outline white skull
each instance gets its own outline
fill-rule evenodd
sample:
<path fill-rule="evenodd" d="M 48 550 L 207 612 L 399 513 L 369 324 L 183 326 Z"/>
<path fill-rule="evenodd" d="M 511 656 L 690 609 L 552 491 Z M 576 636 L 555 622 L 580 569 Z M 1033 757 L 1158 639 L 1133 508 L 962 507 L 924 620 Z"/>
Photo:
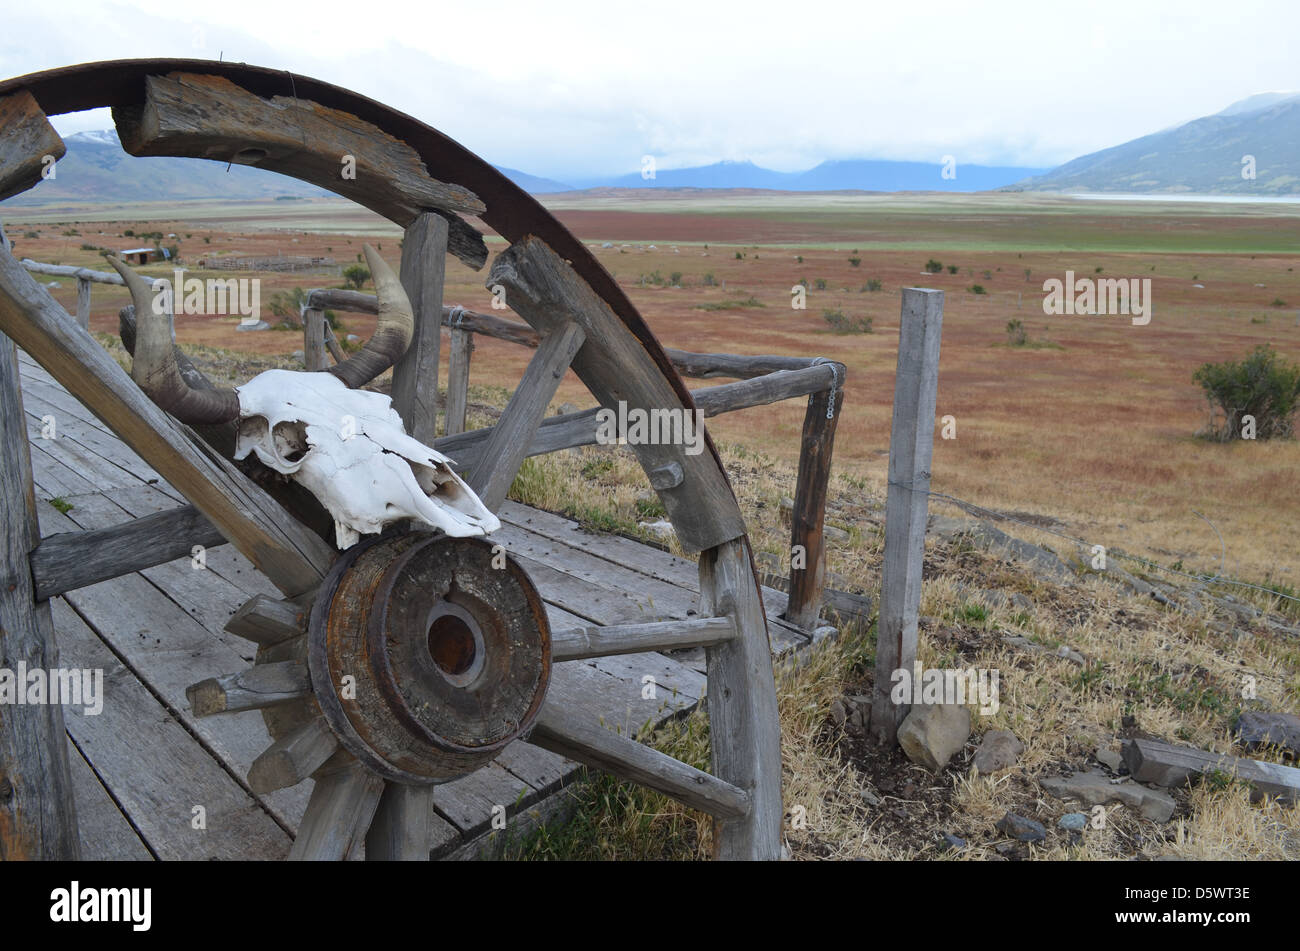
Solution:
<path fill-rule="evenodd" d="M 497 518 L 450 468 L 449 458 L 410 437 L 387 395 L 350 389 L 331 373 L 269 370 L 237 388 L 241 416 L 234 458 L 241 461 L 251 452 L 266 466 L 293 477 L 316 497 L 334 517 L 338 546 L 348 548 L 363 534 L 377 533 L 390 523 L 411 518 L 456 537 L 488 534 L 501 526 Z"/>

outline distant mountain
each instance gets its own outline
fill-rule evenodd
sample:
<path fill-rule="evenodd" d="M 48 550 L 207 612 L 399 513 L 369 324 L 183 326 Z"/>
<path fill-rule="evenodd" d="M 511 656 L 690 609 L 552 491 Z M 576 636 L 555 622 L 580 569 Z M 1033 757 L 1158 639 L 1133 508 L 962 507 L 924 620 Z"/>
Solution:
<path fill-rule="evenodd" d="M 6 202 L 11 205 L 31 205 L 78 201 L 118 202 L 211 199 L 247 200 L 284 197 L 297 198 L 319 197 L 330 194 L 322 189 L 276 173 L 252 167 L 198 159 L 163 157 L 131 157 L 122 150 L 115 130 L 74 133 L 63 138 L 68 152 L 54 167 L 54 175 Z"/>
<path fill-rule="evenodd" d="M 1234 103 L 1221 112 L 1075 159 L 1055 169 L 1017 184 L 1020 188 L 1033 191 L 1289 195 L 1300 194 L 1300 93 L 1263 93 Z M 1249 168 L 1246 156 L 1254 156 L 1254 178 L 1242 176 Z"/>
<path fill-rule="evenodd" d="M 499 166 L 493 166 L 517 185 L 531 194 L 541 194 L 570 191 L 574 190 L 574 186 L 565 184 L 554 180 L 536 176 L 513 169 Z"/>
<path fill-rule="evenodd" d="M 763 168 L 751 162 L 722 162 L 696 167 L 657 170 L 654 179 L 645 179 L 639 172 L 612 178 L 588 178 L 575 181 L 580 188 L 633 188 L 637 189 L 710 188 L 749 188 L 800 191 L 862 190 L 867 191 L 978 191 L 1002 187 L 1045 170 L 1025 167 L 1004 167 L 956 164 L 953 177 L 944 178 L 942 164 L 875 160 L 839 160 L 823 162 L 809 171 L 785 173 Z"/>

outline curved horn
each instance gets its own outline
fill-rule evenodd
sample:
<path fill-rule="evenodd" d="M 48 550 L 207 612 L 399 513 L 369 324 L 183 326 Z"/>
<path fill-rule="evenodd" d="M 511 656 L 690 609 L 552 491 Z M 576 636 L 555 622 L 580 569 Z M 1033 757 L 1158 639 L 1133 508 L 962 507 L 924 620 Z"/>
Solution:
<path fill-rule="evenodd" d="M 136 319 L 136 337 L 131 374 L 133 379 L 156 405 L 186 424 L 219 424 L 236 420 L 239 415 L 239 396 L 233 389 L 219 388 L 200 390 L 192 389 L 181 375 L 173 350 L 174 343 L 167 315 L 154 307 L 155 295 L 150 282 L 135 273 L 114 255 L 106 254 L 106 259 L 123 278 L 132 296 Z"/>
<path fill-rule="evenodd" d="M 414 333 L 414 318 L 411 304 L 398 278 L 378 253 L 367 244 L 363 248 L 375 285 L 378 299 L 378 323 L 375 332 L 361 351 L 345 361 L 327 370 L 343 381 L 350 388 L 359 388 L 374 379 L 398 361 L 406 352 Z"/>

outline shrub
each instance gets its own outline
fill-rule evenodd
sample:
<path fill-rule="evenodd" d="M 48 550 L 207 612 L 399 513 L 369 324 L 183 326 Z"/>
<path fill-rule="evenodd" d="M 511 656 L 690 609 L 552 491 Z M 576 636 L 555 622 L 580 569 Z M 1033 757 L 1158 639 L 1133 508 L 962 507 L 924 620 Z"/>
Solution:
<path fill-rule="evenodd" d="M 708 287 L 716 286 L 716 280 L 712 272 L 709 272 L 704 275 L 702 279 L 702 285 Z"/>
<path fill-rule="evenodd" d="M 848 259 L 851 266 L 856 267 L 860 266 L 861 258 L 855 256 Z"/>
<path fill-rule="evenodd" d="M 36 239 L 40 237 L 39 233 L 32 231 L 28 231 L 24 233 L 23 237 L 27 239 Z"/>
<path fill-rule="evenodd" d="M 950 274 L 954 275 L 958 273 L 958 266 L 948 265 L 947 269 Z"/>
<path fill-rule="evenodd" d="M 929 259 L 924 268 L 927 272 L 935 274 L 940 273 L 943 269 L 943 265 L 938 261 L 934 259 Z"/>
<path fill-rule="evenodd" d="M 366 268 L 360 265 L 351 265 L 344 270 L 342 275 L 347 285 L 355 289 L 360 290 L 371 277 L 370 271 Z"/>
<path fill-rule="evenodd" d="M 982 285 L 978 284 L 975 284 L 970 287 L 970 291 L 974 294 L 979 295 L 983 295 L 987 293 L 986 289 Z"/>
<path fill-rule="evenodd" d="M 992 280 L 992 271 L 987 269 L 983 270 L 983 278 L 987 280 Z"/>
<path fill-rule="evenodd" d="M 99 250 L 98 246 L 88 243 L 82 243 L 80 246 L 80 250 L 87 251 L 92 251 Z"/>
<path fill-rule="evenodd" d="M 825 279 L 816 279 L 815 284 L 817 290 L 825 290 L 827 286 L 827 283 Z"/>
<path fill-rule="evenodd" d="M 861 292 L 876 292 L 882 290 L 882 282 L 878 279 L 869 279 L 861 288 Z"/>
<path fill-rule="evenodd" d="M 835 333 L 843 334 L 858 333 L 873 333 L 872 325 L 873 318 L 868 316 L 856 317 L 846 316 L 841 310 L 826 310 L 823 314 L 824 319 Z"/>
<path fill-rule="evenodd" d="M 798 263 L 802 264 L 804 260 L 802 255 L 798 255 L 797 258 L 797 263 Z"/>
<path fill-rule="evenodd" d="M 1279 357 L 1270 344 L 1265 344 L 1258 347 L 1241 362 L 1205 363 L 1193 375 L 1193 381 L 1200 385 L 1209 404 L 1210 420 L 1206 433 L 1210 438 L 1225 441 L 1240 437 L 1242 416 L 1254 416 L 1256 439 L 1289 438 L 1294 436 L 1294 417 L 1300 398 L 1300 367 Z M 1221 422 L 1216 419 L 1218 413 L 1224 414 Z"/>
<path fill-rule="evenodd" d="M 1006 329 L 1011 346 L 1023 346 L 1027 344 L 1028 340 L 1028 336 L 1027 331 L 1020 319 L 1013 319 L 1007 322 Z"/>
<path fill-rule="evenodd" d="M 680 286 L 682 281 L 682 272 L 672 272 L 669 279 L 669 283 L 674 286 Z"/>
<path fill-rule="evenodd" d="M 292 316 L 296 321 L 306 303 L 306 293 L 302 287 L 296 287 L 289 291 L 279 291 L 273 294 L 267 305 L 274 316 L 283 318 Z"/>
<path fill-rule="evenodd" d="M 736 250 L 735 255 L 735 259 L 740 261 L 743 257 L 742 253 Z"/>
<path fill-rule="evenodd" d="M 1270 303 L 1274 307 L 1280 308 L 1286 306 L 1286 302 L 1280 298 L 1276 298 Z"/>

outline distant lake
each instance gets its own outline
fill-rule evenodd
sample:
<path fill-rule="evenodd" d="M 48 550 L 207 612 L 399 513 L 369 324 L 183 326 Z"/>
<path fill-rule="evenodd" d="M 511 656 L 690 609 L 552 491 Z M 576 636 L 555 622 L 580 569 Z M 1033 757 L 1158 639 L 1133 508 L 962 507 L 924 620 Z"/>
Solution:
<path fill-rule="evenodd" d="M 1186 194 L 1182 195 L 1168 194 L 1072 193 L 1069 197 L 1086 200 L 1109 201 L 1139 201 L 1238 204 L 1300 204 L 1300 196 L 1274 196 L 1202 195 Z"/>

